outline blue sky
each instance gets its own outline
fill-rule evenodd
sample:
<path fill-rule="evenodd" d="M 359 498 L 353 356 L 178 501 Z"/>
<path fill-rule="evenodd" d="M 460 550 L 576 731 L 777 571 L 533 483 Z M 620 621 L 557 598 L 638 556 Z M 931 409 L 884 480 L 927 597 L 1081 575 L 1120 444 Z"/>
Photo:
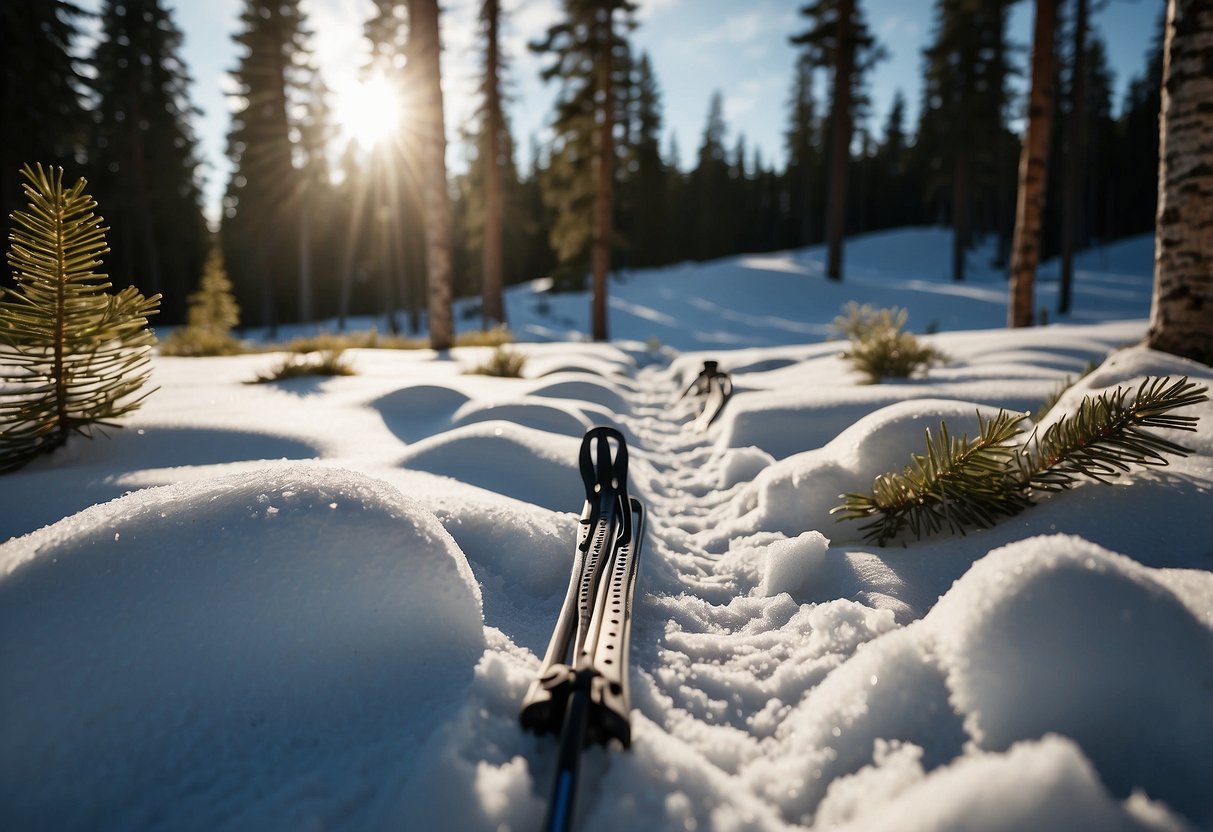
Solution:
<path fill-rule="evenodd" d="M 670 134 L 676 134 L 684 169 L 692 160 L 699 143 L 711 94 L 718 89 L 724 97 L 729 145 L 743 132 L 750 151 L 759 146 L 765 160 L 782 164 L 786 107 L 796 54 L 787 37 L 805 28 L 797 12 L 804 0 L 639 0 L 639 26 L 632 36 L 637 47 L 650 53 L 663 97 L 667 148 Z M 214 218 L 229 170 L 224 151 L 228 125 L 227 74 L 238 62 L 231 35 L 236 29 L 241 0 L 167 0 L 184 35 L 184 58 L 194 79 L 192 100 L 205 112 L 197 127 L 205 174 L 208 215 Z M 861 0 L 870 25 L 891 55 L 872 74 L 873 129 L 878 129 L 897 88 L 907 95 L 911 128 L 918 106 L 922 52 L 931 34 L 931 0 Z M 527 52 L 525 43 L 540 36 L 559 14 L 560 0 L 502 0 L 507 20 L 504 32 L 505 50 L 512 59 L 510 121 L 524 163 L 531 134 L 544 138 L 556 88 L 537 79 L 542 59 Z M 444 84 L 447 102 L 449 165 L 457 171 L 463 167 L 463 149 L 456 144 L 459 127 L 474 109 L 478 57 L 475 40 L 478 0 L 443 0 Z M 331 88 L 339 91 L 352 83 L 362 54 L 361 25 L 370 5 L 369 0 L 302 0 L 311 22 L 319 64 Z M 1093 16 L 1093 26 L 1107 41 L 1119 101 L 1129 77 L 1141 71 L 1162 0 L 1111 0 Z M 1013 8 L 1011 40 L 1026 47 L 1021 59 L 1026 62 L 1033 2 L 1025 0 Z M 101 0 L 84 0 L 81 5 L 95 10 Z"/>

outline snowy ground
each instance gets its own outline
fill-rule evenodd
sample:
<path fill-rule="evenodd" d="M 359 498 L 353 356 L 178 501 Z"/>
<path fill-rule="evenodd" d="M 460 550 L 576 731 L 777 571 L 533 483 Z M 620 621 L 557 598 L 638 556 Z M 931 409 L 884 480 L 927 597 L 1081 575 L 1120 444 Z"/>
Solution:
<path fill-rule="evenodd" d="M 1178 436 L 1194 454 L 1112 486 L 1083 485 L 991 530 L 876 549 L 827 514 L 841 492 L 869 489 L 873 475 L 901 467 L 943 417 L 955 433 L 975 430 L 977 409 L 1033 409 L 1067 376 L 1099 362 L 1046 420 L 1093 392 L 1154 375 L 1184 375 L 1213 387 L 1213 369 L 1139 348 L 1149 298 L 1149 264 L 1140 239 L 1083 260 L 1071 322 L 1032 330 L 1004 331 L 1005 282 L 990 272 L 957 287 L 933 266 L 947 257 L 938 232 L 919 230 L 872 236 L 847 248 L 852 271 L 843 287 L 825 286 L 816 249 L 635 274 L 611 291 L 616 344 L 528 343 L 526 380 L 461 375 L 487 352 L 352 352 L 357 376 L 245 386 L 275 358 L 155 359 L 156 392 L 113 438 L 77 442 L 1 481 L 0 567 L 0 829 L 533 830 L 542 816 L 557 752 L 554 740 L 521 733 L 516 714 L 565 592 L 582 489 L 574 461 L 580 435 L 593 423 L 615 423 L 630 438 L 632 491 L 650 508 L 633 635 L 633 749 L 586 751 L 578 821 L 584 830 L 898 829 L 1034 830 L 1213 829 L 1213 404 L 1198 405 L 1199 432 Z M 930 340 L 953 359 L 921 380 L 862 387 L 822 332 L 849 298 L 909 307 L 915 330 L 934 320 L 943 331 Z M 732 373 L 738 393 L 707 435 L 690 431 L 691 406 L 673 402 L 707 356 Z M 516 329 L 532 339 L 555 338 L 584 321 L 585 298 L 549 300 L 522 287 L 508 300 Z"/>

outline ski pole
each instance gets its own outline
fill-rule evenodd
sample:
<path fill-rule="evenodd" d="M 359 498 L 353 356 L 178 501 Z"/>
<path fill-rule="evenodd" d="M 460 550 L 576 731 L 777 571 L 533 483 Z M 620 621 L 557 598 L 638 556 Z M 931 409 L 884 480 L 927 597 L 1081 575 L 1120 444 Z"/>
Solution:
<path fill-rule="evenodd" d="M 615 738 L 626 748 L 630 743 L 630 705 L 627 674 L 632 605 L 638 555 L 643 537 L 644 507 L 627 493 L 627 448 L 623 435 L 611 427 L 594 427 L 585 435 L 578 460 L 586 491 L 568 590 L 539 672 L 526 695 L 520 717 L 523 727 L 538 733 L 560 733 L 561 746 L 545 830 L 560 832 L 570 829 L 574 812 L 581 751 L 589 741 L 605 744 Z"/>

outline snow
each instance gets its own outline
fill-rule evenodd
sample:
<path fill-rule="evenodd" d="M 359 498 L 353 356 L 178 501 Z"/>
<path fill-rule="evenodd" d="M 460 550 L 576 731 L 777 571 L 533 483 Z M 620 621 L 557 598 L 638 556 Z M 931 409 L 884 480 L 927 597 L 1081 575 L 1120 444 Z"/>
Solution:
<path fill-rule="evenodd" d="M 522 380 L 464 375 L 490 351 L 350 351 L 358 376 L 243 385 L 278 356 L 154 359 L 155 393 L 108 438 L 78 440 L 0 481 L 0 708 L 0 829 L 533 829 L 543 816 L 556 760 L 556 742 L 521 732 L 516 716 L 565 594 L 583 491 L 575 461 L 581 433 L 591 424 L 614 424 L 629 438 L 631 491 L 648 506 L 648 536 L 640 563 L 632 647 L 633 748 L 585 750 L 578 829 L 1178 830 L 1213 827 L 1213 513 L 1213 404 L 1197 404 L 1198 431 L 1170 434 L 1194 452 L 1111 485 L 1082 484 L 990 529 L 875 547 L 829 513 L 842 492 L 868 489 L 874 475 L 902 468 L 942 420 L 959 435 L 1002 408 L 1031 413 L 1064 380 L 1096 364 L 1040 422 L 1045 426 L 1088 395 L 1163 374 L 1213 385 L 1213 369 L 1134 345 L 1144 334 L 1150 279 L 1148 239 L 1128 240 L 1080 259 L 1074 316 L 1044 328 L 1004 330 L 1006 281 L 975 251 L 965 285 L 946 278 L 947 240 L 937 229 L 906 229 L 852 240 L 842 286 L 824 282 L 819 248 L 632 273 L 612 285 L 613 344 L 588 344 L 568 337 L 585 326 L 586 296 L 545 296 L 524 285 L 509 292 L 509 311 L 528 359 Z M 912 324 L 950 358 L 920 379 L 867 386 L 842 361 L 827 327 L 848 300 L 908 307 Z M 693 431 L 697 402 L 678 398 L 708 358 L 732 375 L 736 393 L 710 430 Z M 1040 303 L 1052 303 L 1054 264 L 1045 264 Z"/>

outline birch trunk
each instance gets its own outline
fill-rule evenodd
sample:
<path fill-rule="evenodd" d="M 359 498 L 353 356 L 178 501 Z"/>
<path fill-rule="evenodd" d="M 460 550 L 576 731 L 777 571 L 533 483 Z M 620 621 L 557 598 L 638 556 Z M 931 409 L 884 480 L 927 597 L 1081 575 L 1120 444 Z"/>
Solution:
<path fill-rule="evenodd" d="M 1213 105 L 1213 7 L 1204 0 L 1170 0 L 1167 19 L 1160 126 L 1159 194 L 1155 246 L 1155 281 L 1147 343 L 1149 347 L 1213 365 Z"/>

